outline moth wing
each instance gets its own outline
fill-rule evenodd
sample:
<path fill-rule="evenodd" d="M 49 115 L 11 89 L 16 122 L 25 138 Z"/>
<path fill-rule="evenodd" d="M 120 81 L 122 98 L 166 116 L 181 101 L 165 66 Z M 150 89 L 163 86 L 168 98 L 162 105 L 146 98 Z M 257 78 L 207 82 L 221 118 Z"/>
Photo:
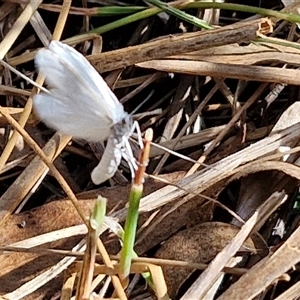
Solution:
<path fill-rule="evenodd" d="M 106 148 L 102 157 L 99 163 L 94 169 L 91 174 L 91 178 L 93 182 L 93 183 L 97 185 L 102 183 L 112 177 L 116 172 L 121 161 L 122 155 L 121 149 L 122 145 L 121 143 L 117 142 L 117 140 L 112 137 L 111 136 L 108 140 Z"/>
<path fill-rule="evenodd" d="M 98 119 L 106 119 L 111 126 L 121 120 L 124 114 L 124 110 L 122 105 L 103 79 L 92 66 L 83 55 L 71 47 L 60 42 L 56 41 L 52 41 L 47 49 L 41 49 L 37 54 L 35 58 L 35 62 L 39 70 L 45 77 L 47 82 L 50 86 L 50 88 L 54 88 L 60 91 L 62 95 L 68 97 L 71 93 L 70 101 L 78 110 L 87 110 L 90 114 Z"/>
<path fill-rule="evenodd" d="M 74 104 L 70 103 L 71 94 L 67 97 L 61 94 L 59 90 L 52 89 L 50 94 L 42 93 L 36 95 L 33 100 L 34 110 L 38 117 L 48 126 L 62 133 L 70 135 L 74 137 L 84 139 L 88 141 L 104 141 L 109 135 L 110 131 L 110 127 L 104 119 L 98 118 L 90 114 L 88 110 L 84 110 L 78 109 Z"/>

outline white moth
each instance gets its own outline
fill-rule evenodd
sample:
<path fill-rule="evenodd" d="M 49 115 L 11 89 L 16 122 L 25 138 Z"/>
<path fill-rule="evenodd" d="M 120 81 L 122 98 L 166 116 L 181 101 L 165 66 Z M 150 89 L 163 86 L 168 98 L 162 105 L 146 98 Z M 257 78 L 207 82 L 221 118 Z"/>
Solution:
<path fill-rule="evenodd" d="M 48 85 L 49 92 L 42 91 L 34 97 L 33 102 L 35 111 L 39 118 L 48 126 L 62 133 L 66 134 L 89 141 L 98 142 L 108 139 L 107 145 L 101 160 L 97 167 L 93 170 L 91 175 L 92 181 L 96 184 L 100 184 L 113 176 L 117 170 L 122 157 L 128 161 L 132 173 L 136 169 L 136 165 L 128 139 L 132 134 L 134 130 L 134 123 L 131 116 L 125 112 L 123 107 L 106 83 L 84 56 L 69 46 L 57 41 L 52 41 L 47 49 L 40 49 L 34 59 L 40 73 L 45 76 L 46 82 Z"/>

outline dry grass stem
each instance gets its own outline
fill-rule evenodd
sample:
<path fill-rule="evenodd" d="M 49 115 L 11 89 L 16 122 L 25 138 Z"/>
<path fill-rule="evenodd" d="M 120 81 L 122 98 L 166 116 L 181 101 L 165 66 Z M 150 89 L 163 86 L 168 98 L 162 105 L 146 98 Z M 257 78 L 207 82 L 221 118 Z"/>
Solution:
<path fill-rule="evenodd" d="M 0 299 L 7 299 L 117 299 L 227 299 L 293 299 L 299 294 L 299 271 L 295 267 L 300 261 L 299 197 L 300 165 L 299 119 L 300 51 L 297 32 L 298 12 L 295 6 L 285 7 L 286 1 L 260 1 L 261 7 L 247 7 L 246 1 L 240 0 L 237 4 L 223 3 L 216 9 L 199 8 L 198 4 L 180 0 L 166 4 L 158 0 L 151 0 L 151 6 L 141 9 L 130 5 L 146 5 L 140 2 L 121 7 L 89 2 L 72 8 L 70 1 L 42 3 L 38 1 L 6 1 L 0 4 L 0 22 L 1 28 L 0 59 L 17 68 L 17 73 L 7 66 L 1 68 L 0 103 L 0 231 L 1 268 L 0 273 Z M 124 155 L 114 176 L 100 185 L 93 184 L 90 175 L 108 143 L 104 140 L 94 143 L 55 132 L 35 116 L 33 108 L 36 93 L 43 89 L 44 78 L 36 72 L 34 60 L 39 49 L 47 47 L 51 40 L 62 40 L 84 55 L 105 79 L 123 105 L 110 101 L 111 94 L 102 85 L 100 96 L 92 103 L 88 84 L 94 80 L 76 67 L 76 78 L 83 80 L 70 92 L 67 83 L 61 90 L 62 96 L 71 99 L 85 81 L 82 101 L 66 107 L 53 99 L 53 119 L 58 118 L 64 109 L 66 118 L 56 123 L 72 125 L 69 110 L 80 108 L 78 120 L 89 110 L 83 132 L 90 129 L 90 118 L 99 117 L 99 137 L 104 124 L 113 124 L 123 116 L 122 106 L 140 125 L 144 146 L 139 157 L 139 144 L 130 139 L 125 141 L 138 162 L 136 168 L 130 151 Z M 107 198 L 107 216 L 103 210 L 99 221 L 90 223 L 87 217 L 91 212 L 99 195 Z M 119 153 L 118 142 L 124 138 L 118 133 L 111 154 Z M 126 161 L 130 161 L 137 170 L 133 180 Z M 286 15 L 270 9 L 271 4 L 290 13 Z M 206 22 L 207 30 L 194 25 L 202 20 Z M 113 168 L 119 157 L 112 157 L 108 165 Z M 57 72 L 64 76 L 65 64 Z M 102 109 L 93 116 L 95 105 Z M 128 211 L 132 218 L 124 224 Z M 53 65 L 60 61 L 53 56 Z M 278 16 L 272 20 L 264 15 Z"/>
<path fill-rule="evenodd" d="M 197 76 L 197 75 L 217 77 L 218 78 L 228 78 L 252 81 L 271 82 L 294 85 L 299 85 L 300 83 L 299 77 L 300 73 L 300 70 L 290 69 L 285 69 L 273 67 L 249 66 L 230 64 L 207 62 L 192 61 L 172 60 L 151 60 L 153 61 L 136 64 L 137 66 L 145 68 L 168 72 L 180 73 Z"/>
<path fill-rule="evenodd" d="M 254 20 L 256 21 L 245 22 L 228 26 L 210 31 L 204 31 L 192 33 L 188 33 L 176 36 L 172 36 L 146 43 L 146 44 L 131 47 L 104 53 L 92 55 L 88 57 L 91 63 L 99 65 L 98 69 L 101 73 L 125 67 L 145 61 L 161 58 L 202 49 L 206 49 L 217 46 L 253 40 L 260 34 L 272 32 L 272 26 L 268 19 Z"/>

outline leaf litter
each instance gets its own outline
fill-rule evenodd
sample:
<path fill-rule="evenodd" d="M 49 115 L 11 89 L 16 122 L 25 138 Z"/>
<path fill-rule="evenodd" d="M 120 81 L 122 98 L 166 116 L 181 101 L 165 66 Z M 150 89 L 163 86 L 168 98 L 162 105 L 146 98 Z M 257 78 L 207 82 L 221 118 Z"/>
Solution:
<path fill-rule="evenodd" d="M 1 4 L 0 20 L 3 26 L 0 51 L 1 57 L 41 85 L 44 79 L 35 75 L 33 60 L 37 50 L 46 45 L 51 38 L 66 41 L 82 53 L 106 79 L 129 113 L 154 90 L 153 94 L 140 110 L 144 115 L 139 121 L 142 130 L 151 127 L 154 132 L 154 142 L 179 153 L 178 157 L 153 144 L 144 184 L 144 194 L 139 207 L 140 217 L 135 249 L 139 257 L 133 260 L 132 271 L 137 274 L 148 272 L 152 274 L 154 286 L 146 288 L 145 280 L 138 276 L 126 291 L 127 283 L 118 279 L 118 255 L 120 246 L 117 236 L 102 229 L 101 239 L 106 250 L 101 254 L 106 266 L 98 258 L 89 271 L 94 275 L 90 299 L 106 298 L 131 299 L 168 299 L 167 293 L 174 299 L 252 299 L 260 294 L 260 299 L 294 299 L 299 294 L 298 273 L 294 267 L 299 261 L 299 214 L 298 185 L 300 174 L 298 165 L 299 127 L 298 89 L 300 76 L 296 24 L 278 18 L 247 20 L 248 15 L 215 9 L 190 10 L 184 17 L 178 10 L 187 4 L 175 2 L 166 7 L 157 1 L 158 7 L 166 9 L 167 14 L 162 18 L 160 9 L 146 6 L 131 10 L 137 19 L 134 23 L 117 15 L 108 19 L 88 16 L 98 14 L 96 3 L 88 3 L 88 7 L 76 7 L 64 1 L 61 5 L 39 7 L 40 2 L 19 3 L 6 1 Z M 90 146 L 85 142 L 52 131 L 37 120 L 32 111 L 32 96 L 36 91 L 21 78 L 2 68 L 0 91 L 1 103 L 1 188 L 0 204 L 2 265 L 0 278 L 2 299 L 71 299 L 76 289 L 75 279 L 81 267 L 82 254 L 78 253 L 87 230 L 84 224 L 99 194 L 107 198 L 107 215 L 123 225 L 127 210 L 126 205 L 130 189 L 130 173 L 125 162 L 111 180 L 100 186 L 93 186 L 90 175 L 105 145 Z M 188 19 L 192 14 L 215 26 L 215 30 L 201 30 L 190 24 Z M 28 141 L 30 135 L 44 151 L 38 156 L 38 147 Z M 286 10 L 297 15 L 297 8 L 293 2 Z M 22 136 L 11 132 L 15 126 Z M 57 182 L 57 169 L 63 177 Z M 53 22 L 53 11 L 58 19 L 57 24 Z M 106 252 L 111 256 L 111 261 L 104 257 Z M 16 126 L 14 118 L 25 131 Z M 208 253 L 209 257 L 202 258 L 202 253 Z M 70 257 L 70 250 L 77 251 Z"/>

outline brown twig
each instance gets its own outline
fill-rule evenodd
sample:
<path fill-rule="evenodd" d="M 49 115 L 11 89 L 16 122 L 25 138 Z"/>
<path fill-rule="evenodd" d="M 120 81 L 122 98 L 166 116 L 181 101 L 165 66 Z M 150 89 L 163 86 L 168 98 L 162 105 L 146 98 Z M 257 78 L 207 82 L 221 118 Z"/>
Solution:
<path fill-rule="evenodd" d="M 256 38 L 259 34 L 264 33 L 264 34 L 272 32 L 273 28 L 269 19 L 264 18 L 258 20 L 238 23 L 213 30 L 189 33 L 176 36 L 169 36 L 159 39 L 140 45 L 125 48 L 109 52 L 91 55 L 87 57 L 90 62 L 98 66 L 99 73 L 126 67 L 138 63 L 154 59 L 162 58 L 177 54 L 189 52 L 202 49 L 206 49 L 222 45 L 241 42 L 250 41 Z"/>
<path fill-rule="evenodd" d="M 237 64 L 228 64 L 208 62 L 178 60 L 177 60 L 154 60 L 137 64 L 138 67 L 153 69 L 161 71 L 176 73 L 180 73 L 198 76 L 208 76 L 220 78 L 229 78 L 242 80 L 266 82 L 278 83 L 296 85 L 300 85 L 300 70 L 294 69 L 285 69 L 277 67 L 253 66 L 249 66 Z"/>

